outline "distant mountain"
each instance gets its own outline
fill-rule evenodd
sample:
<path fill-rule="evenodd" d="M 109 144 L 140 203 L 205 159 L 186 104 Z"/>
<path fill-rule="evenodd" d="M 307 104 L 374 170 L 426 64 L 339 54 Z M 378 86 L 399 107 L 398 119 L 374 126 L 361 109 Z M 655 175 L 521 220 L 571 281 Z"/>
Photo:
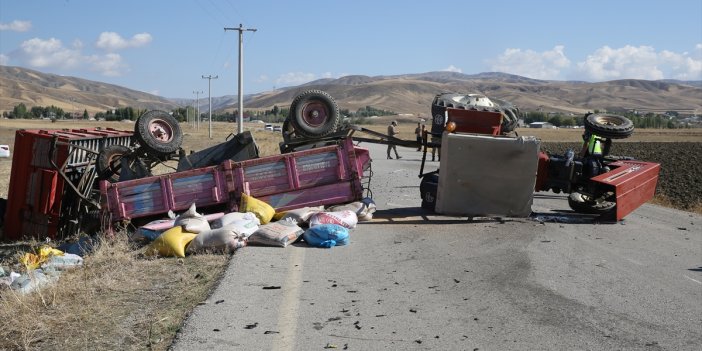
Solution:
<path fill-rule="evenodd" d="M 141 109 L 156 109 L 171 110 L 177 107 L 175 103 L 165 98 L 115 85 L 78 78 L 39 72 L 25 68 L 6 66 L 0 66 L 0 111 L 9 111 L 22 102 L 29 108 L 36 106 L 57 106 L 68 112 L 72 111 L 82 113 L 85 109 L 90 113 L 101 112 L 118 107 L 130 106 Z"/>
<path fill-rule="evenodd" d="M 626 110 L 650 111 L 654 112 L 677 111 L 684 113 L 702 112 L 702 82 L 652 81 L 631 79 L 592 83 L 577 81 L 550 81 L 533 79 L 499 72 L 490 72 L 471 75 L 455 72 L 428 72 L 424 73 L 387 76 L 372 76 L 355 75 L 332 79 L 320 79 L 300 86 L 254 95 L 245 104 L 246 108 L 270 109 L 274 106 L 287 107 L 295 96 L 303 90 L 312 89 L 324 90 L 334 97 L 341 108 L 353 111 L 368 106 L 398 112 L 425 116 L 430 113 L 430 105 L 435 94 L 443 92 L 482 93 L 490 97 L 509 101 L 524 111 L 567 112 L 578 114 L 595 110 L 619 111 Z"/>
<path fill-rule="evenodd" d="M 435 94 L 443 92 L 481 93 L 493 98 L 509 101 L 524 111 L 569 112 L 578 114 L 595 110 L 631 110 L 660 112 L 677 111 L 684 113 L 702 113 L 702 81 L 659 80 L 655 81 L 629 79 L 592 83 L 577 81 L 550 81 L 533 79 L 499 72 L 489 72 L 470 75 L 456 72 L 429 72 L 413 74 L 378 76 L 353 75 L 335 79 L 325 78 L 297 86 L 243 96 L 245 109 L 270 109 L 275 106 L 288 107 L 296 95 L 305 90 L 312 89 L 324 90 L 332 96 L 341 108 L 353 111 L 366 106 L 402 113 L 426 116 L 430 113 L 430 105 Z M 55 105 L 69 111 L 74 108 L 92 113 L 115 107 L 133 106 L 139 108 L 170 110 L 179 106 L 196 105 L 195 98 L 176 98 L 168 99 L 118 86 L 78 78 L 53 75 L 17 67 L 0 66 L 0 111 L 11 110 L 16 104 L 23 102 L 29 107 Z M 236 111 L 238 103 L 236 94 L 211 98 L 213 111 Z M 208 109 L 208 98 L 200 95 L 200 112 L 205 113 Z"/>
<path fill-rule="evenodd" d="M 685 81 L 679 80 L 667 79 L 665 80 L 660 80 L 663 82 L 675 84 L 688 85 L 702 88 L 702 81 Z"/>

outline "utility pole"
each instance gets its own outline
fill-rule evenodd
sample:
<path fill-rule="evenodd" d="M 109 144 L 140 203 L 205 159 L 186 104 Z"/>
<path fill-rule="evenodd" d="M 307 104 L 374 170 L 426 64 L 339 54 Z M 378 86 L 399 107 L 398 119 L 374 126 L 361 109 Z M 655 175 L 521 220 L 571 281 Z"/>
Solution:
<path fill-rule="evenodd" d="M 239 30 L 239 45 L 238 74 L 238 104 L 239 108 L 238 119 L 238 133 L 243 133 L 243 32 L 246 31 L 256 32 L 258 30 L 253 28 L 247 29 L 243 28 L 242 24 L 237 28 L 229 28 L 225 27 L 224 30 Z"/>
<path fill-rule="evenodd" d="M 196 94 L 197 111 L 196 122 L 196 128 L 199 132 L 200 113 L 199 94 L 204 92 L 202 91 L 193 91 L 194 94 Z"/>
<path fill-rule="evenodd" d="M 217 80 L 218 76 L 214 76 L 214 78 L 212 75 L 206 76 L 202 75 L 203 80 L 204 79 L 208 79 L 208 86 L 209 106 L 209 119 L 208 117 L 209 138 L 212 139 L 212 113 L 211 94 L 211 80 L 216 78 Z"/>

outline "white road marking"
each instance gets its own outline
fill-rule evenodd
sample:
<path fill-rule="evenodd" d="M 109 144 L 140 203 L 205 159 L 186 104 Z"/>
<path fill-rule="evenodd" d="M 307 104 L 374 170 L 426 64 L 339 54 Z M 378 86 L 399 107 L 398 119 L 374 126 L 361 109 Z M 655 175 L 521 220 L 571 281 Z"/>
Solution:
<path fill-rule="evenodd" d="M 692 278 L 685 275 L 682 275 L 686 278 L 701 285 L 702 285 L 702 282 Z"/>
<path fill-rule="evenodd" d="M 274 340 L 272 350 L 293 350 L 295 346 L 296 330 L 298 322 L 298 314 L 300 299 L 300 290 L 302 282 L 302 272 L 304 260 L 304 254 L 306 250 L 294 247 L 286 249 L 291 251 L 291 255 L 289 258 L 288 267 L 289 273 L 283 286 L 284 292 L 283 298 L 280 307 L 278 321 L 278 337 Z"/>

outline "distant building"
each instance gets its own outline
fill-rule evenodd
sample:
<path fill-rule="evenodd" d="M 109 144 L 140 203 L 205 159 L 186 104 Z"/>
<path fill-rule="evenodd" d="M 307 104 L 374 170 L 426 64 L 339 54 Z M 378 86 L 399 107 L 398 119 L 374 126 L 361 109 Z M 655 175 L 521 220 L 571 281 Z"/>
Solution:
<path fill-rule="evenodd" d="M 548 122 L 533 122 L 529 124 L 529 128 L 534 128 L 551 129 L 555 129 L 556 127 L 552 124 Z"/>

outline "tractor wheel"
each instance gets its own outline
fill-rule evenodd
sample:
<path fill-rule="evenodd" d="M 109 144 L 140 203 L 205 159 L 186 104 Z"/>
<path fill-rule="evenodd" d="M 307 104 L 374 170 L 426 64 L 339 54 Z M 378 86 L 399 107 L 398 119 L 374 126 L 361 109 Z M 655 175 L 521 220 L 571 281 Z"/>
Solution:
<path fill-rule="evenodd" d="M 100 180 L 107 180 L 113 184 L 120 181 L 134 179 L 141 176 L 151 176 L 151 171 L 137 157 L 130 148 L 120 145 L 111 145 L 106 147 L 99 153 L 96 164 L 97 175 Z M 127 170 L 123 171 L 123 166 L 128 166 Z"/>
<path fill-rule="evenodd" d="M 292 126 L 298 135 L 309 138 L 320 138 L 336 131 L 340 118 L 338 106 L 331 96 L 325 92 L 318 90 L 311 90 L 300 93 L 291 103 L 289 120 Z"/>
<path fill-rule="evenodd" d="M 176 119 L 165 111 L 153 110 L 145 113 L 139 117 L 135 125 L 135 136 L 140 145 L 157 156 L 170 154 L 177 151 L 182 144 L 183 138 L 181 129 Z"/>
<path fill-rule="evenodd" d="M 96 164 L 98 177 L 102 180 L 107 180 L 113 183 L 119 181 L 121 171 L 122 159 L 125 155 L 129 154 L 131 151 L 128 147 L 121 145 L 110 145 L 106 147 L 99 153 Z"/>
<path fill-rule="evenodd" d="M 584 118 L 584 128 L 591 133 L 601 137 L 613 139 L 621 139 L 628 138 L 634 132 L 634 126 L 631 120 L 623 116 L 608 114 L 587 114 Z"/>
<path fill-rule="evenodd" d="M 593 199 L 586 195 L 576 192 L 574 192 L 569 195 L 568 200 L 569 207 L 574 211 L 579 213 L 594 214 L 603 214 L 608 213 L 615 209 L 616 203 L 614 202 L 606 201 L 602 199 Z"/>
<path fill-rule="evenodd" d="M 282 134 L 284 142 L 287 143 L 289 142 L 296 137 L 295 132 L 295 130 L 291 124 L 290 119 L 286 119 L 283 123 L 282 128 Z"/>

